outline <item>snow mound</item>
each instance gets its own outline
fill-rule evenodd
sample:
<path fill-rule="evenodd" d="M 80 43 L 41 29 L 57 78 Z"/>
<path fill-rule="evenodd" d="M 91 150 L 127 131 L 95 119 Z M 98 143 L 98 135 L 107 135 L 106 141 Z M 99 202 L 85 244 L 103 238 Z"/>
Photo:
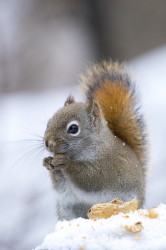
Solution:
<path fill-rule="evenodd" d="M 135 250 L 139 249 L 148 250 L 146 249 L 155 250 L 162 250 L 166 249 L 166 204 L 161 204 L 156 210 L 158 217 L 153 219 L 148 217 L 144 215 L 147 210 L 139 210 L 125 214 L 121 213 L 117 215 L 111 217 L 107 219 L 92 220 L 80 218 L 69 221 L 59 221 L 56 225 L 55 232 L 47 235 L 44 240 L 42 244 L 34 250 L 65 250 L 69 249 L 76 250 L 94 250 L 92 249 L 99 250 L 105 249 L 104 250 L 110 249 L 113 250 L 124 250 L 129 249 Z M 138 222 L 142 222 L 143 227 L 142 231 L 138 233 L 129 232 L 123 229 L 125 225 L 132 225 Z"/>

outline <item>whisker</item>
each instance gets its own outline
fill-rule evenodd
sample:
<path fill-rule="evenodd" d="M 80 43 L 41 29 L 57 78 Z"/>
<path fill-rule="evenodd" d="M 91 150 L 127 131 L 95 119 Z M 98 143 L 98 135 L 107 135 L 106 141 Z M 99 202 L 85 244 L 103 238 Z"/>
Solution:
<path fill-rule="evenodd" d="M 27 145 L 26 146 L 28 150 L 29 148 L 33 151 L 34 150 L 36 150 L 40 148 L 46 149 L 45 148 L 44 146 L 40 144 L 32 145 L 29 144 Z"/>
<path fill-rule="evenodd" d="M 48 122 L 48 119 L 46 123 L 44 120 L 41 120 L 42 126 L 43 124 L 45 128 L 46 127 Z"/>
<path fill-rule="evenodd" d="M 42 156 L 45 149 L 44 148 L 40 148 L 40 149 L 37 154 L 36 156 L 36 160 L 38 160 L 40 156 L 41 157 Z"/>
<path fill-rule="evenodd" d="M 24 128 L 22 129 L 26 131 L 22 131 L 25 133 L 25 132 L 30 135 L 35 136 L 39 138 L 43 139 L 43 136 L 40 135 L 28 129 Z"/>
<path fill-rule="evenodd" d="M 34 160 L 35 154 L 39 152 L 39 151 L 43 151 L 44 153 L 44 149 L 43 145 L 38 145 L 40 146 L 35 147 L 35 145 L 32 145 L 30 151 L 28 148 L 28 151 L 24 152 L 14 163 L 13 165 L 12 163 L 12 168 L 15 167 L 21 166 L 20 167 L 25 164 L 27 164 L 27 159 L 29 158 L 32 160 L 29 162 L 33 162 Z"/>
<path fill-rule="evenodd" d="M 39 156 L 41 156 L 43 154 L 44 150 L 44 148 L 42 147 L 40 147 L 38 148 L 31 153 L 31 157 L 33 158 L 31 158 L 33 162 L 33 165 L 37 165 L 38 159 L 39 161 Z M 41 164 L 42 166 L 42 163 Z"/>
<path fill-rule="evenodd" d="M 44 142 L 44 139 L 23 139 L 21 140 L 11 141 L 7 141 L 7 143 L 19 143 L 28 142 L 37 144 L 38 142 L 40 144 Z"/>

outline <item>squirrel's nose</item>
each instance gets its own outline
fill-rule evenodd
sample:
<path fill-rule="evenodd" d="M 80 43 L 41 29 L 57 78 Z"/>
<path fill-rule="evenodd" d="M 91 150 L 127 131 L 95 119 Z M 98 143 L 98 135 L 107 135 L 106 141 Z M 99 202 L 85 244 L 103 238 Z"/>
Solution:
<path fill-rule="evenodd" d="M 45 145 L 47 150 L 52 151 L 54 151 L 54 147 L 56 146 L 56 143 L 51 140 L 45 140 Z"/>
<path fill-rule="evenodd" d="M 46 140 L 45 143 L 46 148 L 48 148 L 49 144 L 48 145 L 48 140 Z"/>

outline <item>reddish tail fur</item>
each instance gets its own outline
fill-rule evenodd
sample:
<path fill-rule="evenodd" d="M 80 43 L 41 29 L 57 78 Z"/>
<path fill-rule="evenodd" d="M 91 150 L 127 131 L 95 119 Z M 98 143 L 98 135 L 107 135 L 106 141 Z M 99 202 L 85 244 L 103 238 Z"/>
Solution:
<path fill-rule="evenodd" d="M 82 85 L 89 102 L 93 99 L 97 100 L 102 110 L 109 127 L 113 133 L 131 146 L 141 161 L 145 161 L 145 135 L 143 118 L 139 108 L 135 91 L 135 84 L 131 80 L 126 70 L 124 65 L 119 65 L 118 63 L 104 62 L 98 65 L 94 65 L 90 70 L 88 70 L 86 75 L 81 78 L 83 83 Z"/>

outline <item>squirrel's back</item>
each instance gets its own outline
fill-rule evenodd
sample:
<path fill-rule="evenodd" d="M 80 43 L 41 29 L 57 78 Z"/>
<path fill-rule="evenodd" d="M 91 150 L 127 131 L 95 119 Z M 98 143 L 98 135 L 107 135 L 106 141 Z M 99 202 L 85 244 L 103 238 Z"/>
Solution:
<path fill-rule="evenodd" d="M 143 116 L 140 110 L 140 105 L 138 95 L 136 89 L 135 83 L 131 79 L 125 65 L 116 63 L 108 62 L 105 61 L 99 64 L 94 65 L 89 69 L 87 70 L 86 74 L 81 77 L 81 84 L 84 92 L 86 95 L 88 103 L 89 102 L 96 100 L 102 110 L 109 127 L 114 134 L 128 144 L 134 151 L 140 160 L 145 164 L 146 156 L 146 134 L 144 121 Z"/>

